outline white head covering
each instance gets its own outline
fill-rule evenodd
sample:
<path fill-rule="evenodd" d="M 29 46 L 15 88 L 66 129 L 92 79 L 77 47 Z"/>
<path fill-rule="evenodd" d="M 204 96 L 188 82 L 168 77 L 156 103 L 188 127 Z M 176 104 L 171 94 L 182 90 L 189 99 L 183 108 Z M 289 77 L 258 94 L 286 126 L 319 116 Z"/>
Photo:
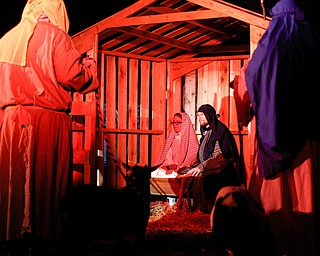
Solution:
<path fill-rule="evenodd" d="M 63 0 L 28 0 L 22 14 L 22 18 L 19 24 L 8 32 L 1 38 L 0 43 L 0 61 L 18 65 L 25 66 L 26 64 L 26 54 L 29 40 L 33 33 L 39 18 L 43 12 L 49 17 L 50 23 L 58 27 L 67 33 L 69 28 L 69 21 L 66 9 Z"/>

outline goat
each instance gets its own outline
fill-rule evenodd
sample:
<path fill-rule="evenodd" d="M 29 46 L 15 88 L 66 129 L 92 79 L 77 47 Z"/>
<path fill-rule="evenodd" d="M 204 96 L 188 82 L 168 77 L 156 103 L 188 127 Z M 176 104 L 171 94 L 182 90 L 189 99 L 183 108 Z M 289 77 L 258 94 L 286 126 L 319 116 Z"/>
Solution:
<path fill-rule="evenodd" d="M 126 178 L 126 186 L 119 189 L 108 189 L 104 187 L 87 184 L 76 185 L 64 198 L 63 207 L 64 224 L 63 228 L 64 236 L 69 242 L 79 241 L 106 240 L 114 240 L 123 249 L 128 243 L 128 237 L 131 237 L 131 247 L 141 251 L 145 239 L 145 235 L 150 213 L 150 184 L 151 172 L 158 168 L 159 166 L 152 167 L 135 165 L 133 167 L 123 163 L 122 164 L 126 170 L 125 180 Z"/>
<path fill-rule="evenodd" d="M 232 255 L 237 256 L 266 255 L 264 256 L 276 255 L 275 242 L 272 235 L 271 228 L 263 208 L 253 197 L 249 191 L 243 187 L 237 187 L 229 186 L 221 189 L 218 193 L 214 206 L 212 210 L 210 219 L 211 223 L 211 235 L 210 246 L 214 256 L 228 256 Z"/>

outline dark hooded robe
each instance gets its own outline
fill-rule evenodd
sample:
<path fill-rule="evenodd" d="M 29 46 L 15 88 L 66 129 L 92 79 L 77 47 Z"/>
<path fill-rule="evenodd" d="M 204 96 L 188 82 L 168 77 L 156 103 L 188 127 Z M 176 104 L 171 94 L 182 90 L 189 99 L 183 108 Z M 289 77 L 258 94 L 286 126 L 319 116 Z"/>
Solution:
<path fill-rule="evenodd" d="M 218 119 L 215 109 L 210 104 L 204 104 L 197 110 L 205 115 L 209 125 L 205 127 L 201 126 L 201 132 L 202 136 L 200 140 L 200 146 L 198 152 L 198 159 L 200 164 L 198 166 L 202 171 L 202 176 L 191 178 L 191 193 L 195 207 L 206 213 L 210 212 L 214 204 L 215 199 L 218 192 L 222 187 L 229 186 L 237 186 L 242 184 L 242 177 L 240 177 L 235 167 L 235 163 L 238 159 L 239 155 L 235 139 L 227 126 Z"/>

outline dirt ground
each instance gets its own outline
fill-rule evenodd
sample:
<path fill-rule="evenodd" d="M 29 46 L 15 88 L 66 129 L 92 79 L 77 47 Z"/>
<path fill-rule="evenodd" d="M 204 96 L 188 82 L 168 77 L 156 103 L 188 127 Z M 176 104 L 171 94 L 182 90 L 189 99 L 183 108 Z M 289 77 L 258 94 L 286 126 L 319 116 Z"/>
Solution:
<path fill-rule="evenodd" d="M 156 201 L 151 204 L 151 212 L 147 228 L 145 245 L 142 256 L 200 256 L 209 255 L 208 248 L 207 250 L 210 233 L 210 223 L 209 214 L 204 214 L 198 211 L 194 212 L 188 211 L 187 207 L 184 203 L 182 210 L 178 212 L 176 203 L 171 206 L 166 202 L 160 201 Z M 74 256 L 105 256 L 120 255 L 112 245 L 101 241 L 86 247 L 84 247 L 74 254 Z"/>
<path fill-rule="evenodd" d="M 181 211 L 177 211 L 177 204 L 171 205 L 164 201 L 154 201 L 151 205 L 151 212 L 147 228 L 145 244 L 142 255 L 147 256 L 198 256 L 209 255 L 207 248 L 210 232 L 210 220 L 208 214 L 204 214 L 198 211 L 194 212 L 190 212 L 184 203 Z M 88 243 L 77 245 L 76 250 L 69 251 L 45 248 L 45 255 L 37 254 L 31 251 L 25 251 L 17 250 L 17 253 L 8 253 L 7 248 L 0 248 L 0 256 L 83 256 L 111 256 L 115 255 L 119 256 L 129 256 L 131 252 L 121 253 L 120 254 L 114 243 L 107 241 L 92 241 Z M 16 245 L 17 249 L 21 245 Z"/>

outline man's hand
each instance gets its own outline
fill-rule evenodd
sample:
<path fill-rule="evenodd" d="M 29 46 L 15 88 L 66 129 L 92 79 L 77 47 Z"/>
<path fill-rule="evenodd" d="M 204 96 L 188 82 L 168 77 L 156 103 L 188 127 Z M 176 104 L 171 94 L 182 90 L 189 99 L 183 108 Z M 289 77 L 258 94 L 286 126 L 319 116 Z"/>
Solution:
<path fill-rule="evenodd" d="M 188 171 L 187 175 L 190 176 L 198 177 L 202 176 L 202 170 L 200 168 L 196 167 Z"/>
<path fill-rule="evenodd" d="M 97 72 L 97 68 L 96 61 L 92 58 L 87 57 L 82 59 L 82 64 L 85 66 L 90 68 L 91 69 L 95 72 Z"/>

